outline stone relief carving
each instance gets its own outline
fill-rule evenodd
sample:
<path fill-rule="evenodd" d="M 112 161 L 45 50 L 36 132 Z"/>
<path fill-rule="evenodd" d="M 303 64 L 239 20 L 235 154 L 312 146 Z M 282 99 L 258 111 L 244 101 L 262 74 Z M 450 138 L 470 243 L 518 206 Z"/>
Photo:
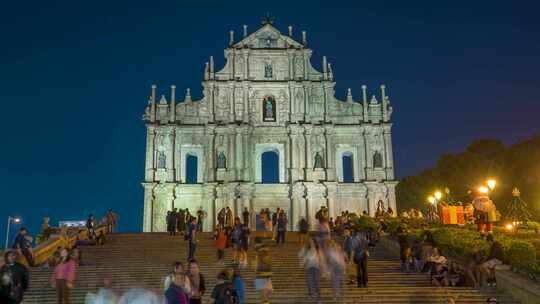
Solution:
<path fill-rule="evenodd" d="M 244 112 L 244 105 L 243 98 L 244 90 L 241 88 L 237 88 L 235 96 L 235 111 L 238 116 Z"/>
<path fill-rule="evenodd" d="M 303 77 L 304 71 L 304 62 L 303 57 L 296 57 L 295 62 L 295 71 L 296 77 Z"/>
<path fill-rule="evenodd" d="M 312 110 L 310 114 L 321 114 L 324 112 L 323 105 L 323 94 L 321 89 L 313 87 L 311 93 L 311 108 Z"/>
<path fill-rule="evenodd" d="M 263 31 L 257 36 L 258 40 L 258 45 L 256 45 L 260 48 L 266 48 L 277 47 L 277 42 L 279 37 L 277 33 L 269 31 Z"/>
<path fill-rule="evenodd" d="M 235 59 L 236 63 L 235 64 L 235 72 L 238 74 L 243 74 L 244 72 L 244 58 L 243 60 L 242 56 L 236 56 Z"/>

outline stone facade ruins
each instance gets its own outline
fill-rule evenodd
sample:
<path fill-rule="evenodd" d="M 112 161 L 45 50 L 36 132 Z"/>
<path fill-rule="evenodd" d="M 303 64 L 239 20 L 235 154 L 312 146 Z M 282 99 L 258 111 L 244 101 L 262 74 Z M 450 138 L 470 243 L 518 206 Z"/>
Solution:
<path fill-rule="evenodd" d="M 311 65 L 312 50 L 307 47 L 306 33 L 302 32 L 301 41 L 294 40 L 290 26 L 288 35 L 283 34 L 268 20 L 256 31 L 248 35 L 245 25 L 242 40 L 234 42 L 234 33 L 230 32 L 230 44 L 225 50 L 225 66 L 220 70 L 215 70 L 213 58 L 206 62 L 201 100 L 192 100 L 189 88 L 181 102 L 176 99 L 176 86 L 171 86 L 170 96 L 157 97 L 155 84 L 142 118 L 147 126 L 144 189 L 144 219 L 143 228 L 145 232 L 166 230 L 165 213 L 173 208 L 189 208 L 192 214 L 201 207 L 207 212 L 204 228 L 208 232 L 215 222 L 216 212 L 228 205 L 238 214 L 245 208 L 257 212 L 262 208 L 283 208 L 289 217 L 290 228 L 295 230 L 300 217 L 306 217 L 313 226 L 315 212 L 322 206 L 327 206 L 332 217 L 344 210 L 356 212 L 366 211 L 373 216 L 379 200 L 396 210 L 395 185 L 391 129 L 392 108 L 383 84 L 369 99 L 366 86 L 362 86 L 362 98 L 354 101 L 349 88 L 344 102 L 335 97 L 335 83 L 331 64 L 323 56 L 321 72 Z M 277 180 L 270 183 L 264 180 L 263 174 L 267 166 L 276 166 Z M 195 160 L 196 177 L 189 180 L 188 159 Z M 273 153 L 277 160 L 274 164 L 263 163 L 264 153 Z"/>

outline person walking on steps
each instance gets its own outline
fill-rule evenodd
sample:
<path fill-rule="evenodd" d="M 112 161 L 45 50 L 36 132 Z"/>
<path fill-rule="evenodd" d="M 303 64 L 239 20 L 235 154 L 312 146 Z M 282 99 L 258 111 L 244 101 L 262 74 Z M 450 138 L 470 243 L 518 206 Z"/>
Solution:
<path fill-rule="evenodd" d="M 198 262 L 194 260 L 189 262 L 189 269 L 188 276 L 190 280 L 191 284 L 190 304 L 202 304 L 202 299 L 206 290 L 204 277 L 202 273 L 200 272 L 200 268 Z"/>
<path fill-rule="evenodd" d="M 255 289 L 260 292 L 261 302 L 263 304 L 269 304 L 273 289 L 272 278 L 272 258 L 270 252 L 270 248 L 265 244 L 261 238 L 255 238 L 255 248 L 256 254 L 254 266 L 256 271 L 255 285 Z"/>
<path fill-rule="evenodd" d="M 243 224 L 249 227 L 249 223 L 250 213 L 247 207 L 244 207 L 244 209 L 242 213 L 243 220 Z"/>
<path fill-rule="evenodd" d="M 32 247 L 32 243 L 29 239 L 28 232 L 25 227 L 21 227 L 14 241 L 12 248 L 19 253 L 19 258 L 24 257 L 28 266 L 32 267 L 34 264 L 34 257 Z M 23 263 L 25 261 L 20 261 Z"/>
<path fill-rule="evenodd" d="M 195 258 L 196 245 L 198 241 L 198 235 L 197 231 L 196 220 L 195 218 L 191 218 L 191 222 L 188 226 L 187 232 L 188 250 L 188 255 L 187 260 L 190 261 Z"/>
<path fill-rule="evenodd" d="M 69 304 L 71 300 L 69 300 L 71 291 L 74 287 L 76 276 L 76 261 L 72 259 L 67 249 L 63 248 L 60 253 L 61 260 L 59 264 L 56 266 L 52 276 L 51 283 L 52 287 L 56 288 L 58 304 Z"/>
<path fill-rule="evenodd" d="M 277 234 L 276 243 L 278 244 L 282 243 L 283 245 L 285 242 L 285 238 L 287 227 L 288 221 L 284 212 L 282 212 L 278 215 L 277 224 Z"/>
<path fill-rule="evenodd" d="M 353 260 L 356 265 L 357 271 L 357 286 L 361 288 L 363 287 L 367 287 L 368 279 L 368 273 L 367 269 L 368 265 L 369 249 L 369 242 L 364 232 L 360 232 L 358 235 L 358 241 L 354 250 Z"/>
<path fill-rule="evenodd" d="M 323 269 L 323 260 L 322 253 L 317 242 L 314 238 L 311 238 L 304 248 L 299 252 L 299 257 L 302 258 L 305 270 L 308 289 L 308 293 L 309 297 L 317 303 L 321 303 L 320 292 L 320 285 L 321 269 Z"/>

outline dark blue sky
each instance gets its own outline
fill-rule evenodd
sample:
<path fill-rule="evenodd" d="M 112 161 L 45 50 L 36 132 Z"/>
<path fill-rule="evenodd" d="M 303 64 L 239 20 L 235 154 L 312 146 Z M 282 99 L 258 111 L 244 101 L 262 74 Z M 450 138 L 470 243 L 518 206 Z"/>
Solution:
<path fill-rule="evenodd" d="M 352 88 L 355 99 L 360 99 L 360 85 L 366 84 L 372 91 L 385 82 L 393 105 L 395 163 L 398 176 L 403 176 L 431 166 L 442 152 L 462 150 L 473 138 L 496 137 L 510 143 L 539 132 L 540 44 L 539 5 L 537 1 L 438 1 L 435 6 L 433 1 L 326 1 L 319 3 L 315 1 L 261 1 L 210 3 L 206 1 L 36 1 L 19 6 L 12 1 L 3 4 L 1 12 L 0 87 L 2 142 L 0 153 L 0 190 L 2 194 L 2 207 L 0 211 L 0 231 L 3 238 L 7 214 L 19 214 L 35 234 L 42 215 L 49 215 L 55 225 L 59 219 L 84 219 L 89 212 L 101 214 L 109 207 L 119 210 L 123 231 L 137 231 L 141 227 L 143 195 L 140 183 L 143 177 L 145 130 L 141 118 L 153 81 L 164 91 L 174 82 L 181 92 L 191 86 L 193 96 L 199 98 L 204 62 L 213 54 L 221 67 L 229 30 L 235 30 L 238 38 L 244 23 L 252 33 L 260 24 L 260 17 L 268 11 L 276 17 L 275 25 L 284 32 L 291 23 L 298 38 L 301 30 L 307 30 L 314 64 L 320 66 L 321 56 L 325 54 L 333 65 L 339 97 L 343 97 L 347 87 Z"/>

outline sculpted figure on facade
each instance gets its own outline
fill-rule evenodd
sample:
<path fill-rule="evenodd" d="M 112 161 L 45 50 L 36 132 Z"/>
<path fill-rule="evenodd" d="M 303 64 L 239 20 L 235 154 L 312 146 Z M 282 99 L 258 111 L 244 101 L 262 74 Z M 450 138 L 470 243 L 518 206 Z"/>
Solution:
<path fill-rule="evenodd" d="M 220 169 L 225 169 L 227 167 L 226 162 L 226 157 L 224 152 L 222 151 L 221 150 L 218 154 L 217 159 L 217 168 Z"/>
<path fill-rule="evenodd" d="M 320 168 L 324 168 L 324 161 L 322 155 L 317 151 L 314 158 L 314 167 L 315 169 Z"/>
<path fill-rule="evenodd" d="M 373 155 L 373 167 L 376 168 L 382 168 L 383 166 L 383 159 L 381 153 L 379 151 L 375 151 Z"/>
<path fill-rule="evenodd" d="M 264 62 L 264 77 L 267 78 L 272 78 L 273 76 L 273 69 L 272 62 L 268 57 Z"/>

